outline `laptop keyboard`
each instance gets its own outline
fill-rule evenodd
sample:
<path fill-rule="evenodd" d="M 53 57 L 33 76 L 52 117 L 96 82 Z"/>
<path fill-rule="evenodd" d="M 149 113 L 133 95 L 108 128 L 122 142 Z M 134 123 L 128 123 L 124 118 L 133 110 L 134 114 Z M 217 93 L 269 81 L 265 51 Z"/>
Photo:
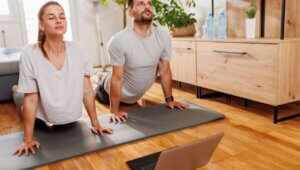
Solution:
<path fill-rule="evenodd" d="M 143 170 L 154 170 L 155 167 L 157 163 L 157 162 L 158 161 L 154 162 L 148 164 L 144 166 L 141 166 L 140 169 Z"/>
<path fill-rule="evenodd" d="M 159 153 L 156 153 L 149 155 L 136 159 L 132 160 L 127 162 L 128 166 L 133 170 L 154 170 L 155 167 L 157 163 L 159 156 L 161 152 L 157 152 Z"/>

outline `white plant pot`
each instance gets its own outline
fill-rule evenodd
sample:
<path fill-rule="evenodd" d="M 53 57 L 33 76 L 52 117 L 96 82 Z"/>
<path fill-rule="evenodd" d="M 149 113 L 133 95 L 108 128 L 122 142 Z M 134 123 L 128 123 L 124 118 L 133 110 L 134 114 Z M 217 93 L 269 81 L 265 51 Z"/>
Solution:
<path fill-rule="evenodd" d="M 246 38 L 255 38 L 256 23 L 256 19 L 254 18 L 248 19 L 250 18 L 246 19 Z"/>

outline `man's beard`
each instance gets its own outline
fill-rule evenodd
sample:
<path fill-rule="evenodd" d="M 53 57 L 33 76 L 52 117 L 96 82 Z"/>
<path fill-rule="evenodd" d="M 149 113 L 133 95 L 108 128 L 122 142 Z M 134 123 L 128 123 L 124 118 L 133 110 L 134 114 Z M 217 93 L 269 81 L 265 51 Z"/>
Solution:
<path fill-rule="evenodd" d="M 145 24 L 146 25 L 151 24 L 152 20 L 153 20 L 153 16 L 152 12 L 148 11 L 144 11 L 144 12 L 141 13 L 141 18 L 137 19 L 134 19 L 135 24 L 136 23 Z M 150 12 L 151 13 L 151 17 L 148 18 L 143 16 L 144 15 L 142 14 L 146 12 Z"/>

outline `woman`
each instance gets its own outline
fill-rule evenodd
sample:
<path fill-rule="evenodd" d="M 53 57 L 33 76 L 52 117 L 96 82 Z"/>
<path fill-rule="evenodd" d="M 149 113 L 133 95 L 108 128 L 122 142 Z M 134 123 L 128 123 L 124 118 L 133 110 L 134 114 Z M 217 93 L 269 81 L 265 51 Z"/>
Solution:
<path fill-rule="evenodd" d="M 20 74 L 18 87 L 17 89 L 18 93 L 24 93 L 23 109 L 22 109 L 24 121 L 24 137 L 23 142 L 20 147 L 16 150 L 15 154 L 22 155 L 22 152 L 35 154 L 34 147 L 39 148 L 40 144 L 33 138 L 33 134 L 35 119 L 37 118 L 43 121 L 48 125 L 51 124 L 56 125 L 67 124 L 78 120 L 82 115 L 82 100 L 90 118 L 92 126 L 91 130 L 95 133 L 100 133 L 102 136 L 104 132 L 112 133 L 112 129 L 100 126 L 96 114 L 94 93 L 90 81 L 90 77 L 92 72 L 92 68 L 85 49 L 78 44 L 69 42 L 64 42 L 63 37 L 67 28 L 67 24 L 62 6 L 58 2 L 50 1 L 43 5 L 40 10 L 38 15 L 39 21 L 39 27 L 38 44 L 29 46 L 23 50 L 20 62 Z M 16 104 L 21 102 L 16 101 Z M 14 96 L 18 96 L 16 93 Z"/>

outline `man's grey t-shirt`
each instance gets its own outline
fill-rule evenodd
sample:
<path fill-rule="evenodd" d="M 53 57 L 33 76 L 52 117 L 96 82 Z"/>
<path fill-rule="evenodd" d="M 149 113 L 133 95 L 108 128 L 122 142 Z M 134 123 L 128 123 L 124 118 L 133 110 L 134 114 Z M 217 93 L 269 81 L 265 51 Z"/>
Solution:
<path fill-rule="evenodd" d="M 153 27 L 149 36 L 143 37 L 139 35 L 131 28 L 127 28 L 113 36 L 109 42 L 108 47 L 108 51 L 110 62 L 112 66 L 124 66 L 123 84 L 122 87 L 121 101 L 127 103 L 133 103 L 137 102 L 152 85 L 155 80 L 157 76 L 157 70 L 159 61 L 169 61 L 171 58 L 171 39 L 169 33 L 160 29 Z M 104 86 L 105 91 L 109 94 L 110 90 L 110 84 L 111 72 L 106 79 Z"/>
<path fill-rule="evenodd" d="M 39 92 L 40 102 L 38 108 L 37 117 L 52 124 L 64 124 L 76 121 L 82 116 L 83 90 L 84 90 L 84 76 L 91 76 L 93 71 L 88 52 L 80 43 L 65 42 L 66 49 L 65 54 L 65 60 L 62 68 L 59 70 L 49 61 L 43 55 L 40 48 L 35 45 L 30 45 L 24 49 L 21 56 L 19 65 L 20 69 L 18 88 L 18 92 L 25 93 L 32 93 Z"/>

